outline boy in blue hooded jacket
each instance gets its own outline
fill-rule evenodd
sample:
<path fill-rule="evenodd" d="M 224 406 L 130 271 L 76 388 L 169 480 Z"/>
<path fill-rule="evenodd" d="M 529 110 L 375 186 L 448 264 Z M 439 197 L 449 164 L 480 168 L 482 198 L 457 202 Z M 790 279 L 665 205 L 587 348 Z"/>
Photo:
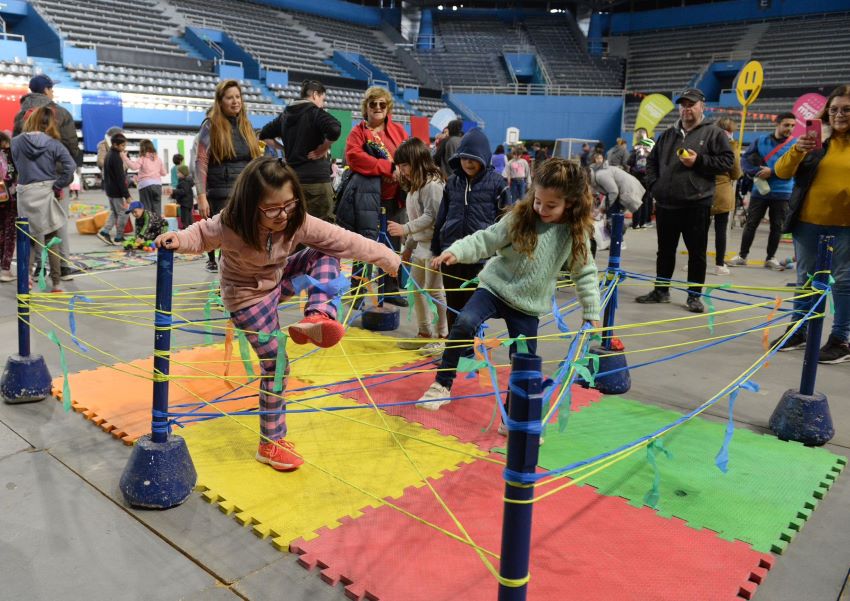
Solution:
<path fill-rule="evenodd" d="M 457 240 L 493 224 L 501 217 L 502 210 L 510 204 L 507 182 L 491 165 L 491 154 L 489 141 L 481 129 L 476 127 L 464 135 L 456 153 L 448 162 L 454 173 L 448 178 L 436 220 L 431 246 L 433 256 L 438 256 Z M 476 277 L 484 265 L 484 261 L 474 264 L 442 265 L 446 297 L 448 326 L 450 330 L 456 316 L 462 309 L 474 291 L 475 286 L 460 287 L 463 283 Z"/>

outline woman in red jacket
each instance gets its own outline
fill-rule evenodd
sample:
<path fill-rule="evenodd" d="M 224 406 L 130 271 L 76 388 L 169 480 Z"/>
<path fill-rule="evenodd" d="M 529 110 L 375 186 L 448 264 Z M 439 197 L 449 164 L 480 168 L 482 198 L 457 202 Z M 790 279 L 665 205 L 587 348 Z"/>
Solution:
<path fill-rule="evenodd" d="M 363 121 L 353 128 L 347 139 L 345 154 L 346 163 L 354 173 L 369 177 L 380 177 L 380 206 L 386 210 L 388 220 L 402 223 L 406 222 L 406 212 L 404 204 L 404 194 L 400 189 L 395 173 L 395 166 L 392 158 L 397 148 L 408 136 L 404 128 L 392 121 L 393 98 L 389 91 L 380 87 L 371 87 L 365 91 L 361 104 Z M 386 296 L 385 301 L 400 306 L 407 306 L 407 300 L 398 293 L 398 281 L 388 278 L 384 292 Z M 400 241 L 396 238 L 391 238 L 393 246 L 398 251 Z M 379 220 L 379 215 L 375 215 L 375 220 Z"/>

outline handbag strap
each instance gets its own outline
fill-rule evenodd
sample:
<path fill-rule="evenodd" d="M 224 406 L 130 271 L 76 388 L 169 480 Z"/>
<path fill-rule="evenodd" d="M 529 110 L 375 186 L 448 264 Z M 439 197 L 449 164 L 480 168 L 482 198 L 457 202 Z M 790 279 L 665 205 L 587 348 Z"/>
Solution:
<path fill-rule="evenodd" d="M 790 142 L 794 139 L 790 135 L 782 144 L 776 147 L 769 153 L 763 158 L 763 161 L 766 165 L 770 159 Z"/>

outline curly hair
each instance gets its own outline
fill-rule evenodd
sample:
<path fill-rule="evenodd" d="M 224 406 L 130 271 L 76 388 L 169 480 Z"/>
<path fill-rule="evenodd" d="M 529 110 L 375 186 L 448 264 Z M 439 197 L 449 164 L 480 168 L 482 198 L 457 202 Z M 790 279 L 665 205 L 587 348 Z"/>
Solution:
<path fill-rule="evenodd" d="M 592 212 L 592 197 L 589 178 L 585 169 L 576 163 L 563 158 L 552 158 L 543 162 L 535 171 L 531 187 L 524 198 L 515 204 L 512 210 L 514 217 L 510 232 L 513 248 L 531 258 L 536 248 L 537 242 L 536 225 L 540 218 L 534 209 L 535 190 L 547 189 L 556 191 L 564 200 L 565 206 L 562 223 L 568 226 L 571 232 L 572 246 L 570 263 L 578 261 L 583 265 L 587 260 L 587 242 L 591 236 L 593 223 Z"/>

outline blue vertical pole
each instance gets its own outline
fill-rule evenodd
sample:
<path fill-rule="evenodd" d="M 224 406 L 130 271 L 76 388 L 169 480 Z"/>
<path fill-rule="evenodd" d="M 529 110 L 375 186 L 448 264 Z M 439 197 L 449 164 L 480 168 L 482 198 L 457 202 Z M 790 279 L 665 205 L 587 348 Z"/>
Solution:
<path fill-rule="evenodd" d="M 17 218 L 16 223 L 17 280 L 17 291 L 18 333 L 19 357 L 29 357 L 31 352 L 30 339 L 30 308 L 29 303 L 26 299 L 30 291 L 29 284 L 29 260 L 31 249 L 28 222 L 28 218 Z"/>
<path fill-rule="evenodd" d="M 172 306 L 174 254 L 172 250 L 160 248 L 157 254 L 155 326 L 155 340 L 153 398 L 153 411 L 151 435 L 152 443 L 165 443 L 168 438 L 168 377 L 170 370 L 170 345 L 172 321 Z"/>
<path fill-rule="evenodd" d="M 815 388 L 819 351 L 822 334 L 823 316 L 810 319 L 807 325 L 808 330 L 799 393 L 805 395 L 813 395 Z M 825 286 L 828 282 L 829 274 L 824 272 L 828 271 L 831 267 L 834 236 L 820 236 L 819 240 L 816 267 L 817 274 L 813 281 Z M 820 310 L 825 311 L 826 305 L 826 298 Z"/>
<path fill-rule="evenodd" d="M 387 229 L 388 227 L 387 223 L 388 221 L 385 207 L 381 207 L 379 226 L 380 226 L 380 232 L 379 236 L 383 239 L 384 244 L 391 247 L 389 240 Z M 382 270 L 378 282 L 378 306 L 382 308 L 384 301 L 385 282 L 387 275 Z"/>
<path fill-rule="evenodd" d="M 507 452 L 507 471 L 512 472 L 530 474 L 535 472 L 539 453 L 540 423 L 542 416 L 542 361 L 539 356 L 525 353 L 518 353 L 513 356 L 508 409 L 511 422 L 534 423 L 536 427 L 534 432 L 519 429 L 509 424 Z M 505 498 L 502 532 L 500 577 L 513 582 L 508 584 L 500 582 L 498 600 L 503 601 L 524 601 L 527 597 L 533 507 L 532 503 L 517 504 L 509 501 L 531 501 L 534 496 L 534 488 L 529 486 L 517 486 L 511 483 L 510 476 L 506 475 Z"/>
<path fill-rule="evenodd" d="M 619 273 L 621 257 L 621 251 L 624 228 L 624 213 L 617 212 L 612 215 L 611 230 L 611 239 L 609 251 L 609 259 L 607 277 L 608 281 L 619 277 Z M 612 346 L 611 341 L 614 335 L 613 328 L 615 321 L 615 315 L 617 306 L 618 294 L 616 285 L 609 301 L 605 308 L 603 318 L 603 325 L 605 329 L 605 334 L 603 338 L 602 347 L 607 350 L 611 350 Z"/>

